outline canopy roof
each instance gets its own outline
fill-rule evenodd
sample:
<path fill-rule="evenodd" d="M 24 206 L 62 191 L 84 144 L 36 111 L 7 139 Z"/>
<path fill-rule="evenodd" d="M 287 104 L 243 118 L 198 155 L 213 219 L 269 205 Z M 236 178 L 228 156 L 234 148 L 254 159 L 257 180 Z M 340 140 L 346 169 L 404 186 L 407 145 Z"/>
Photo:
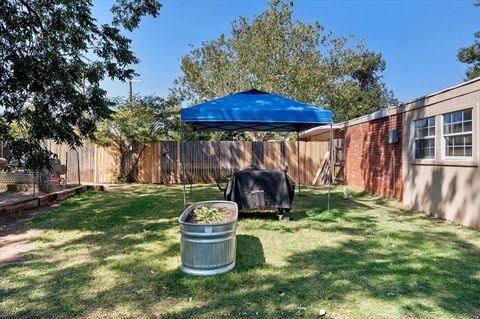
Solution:
<path fill-rule="evenodd" d="M 181 109 L 181 122 L 189 124 L 195 129 L 205 131 L 301 131 L 321 125 L 332 123 L 332 111 L 324 109 L 274 94 L 260 91 L 255 89 L 240 92 L 190 107 Z"/>

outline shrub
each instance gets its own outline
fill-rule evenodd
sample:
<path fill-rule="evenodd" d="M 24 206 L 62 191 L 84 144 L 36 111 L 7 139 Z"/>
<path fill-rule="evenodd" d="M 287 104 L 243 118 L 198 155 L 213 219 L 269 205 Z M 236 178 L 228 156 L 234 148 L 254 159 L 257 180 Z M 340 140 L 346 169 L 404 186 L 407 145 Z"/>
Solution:
<path fill-rule="evenodd" d="M 116 175 L 113 178 L 113 182 L 116 184 L 120 184 L 127 183 L 128 179 L 127 175 L 123 173 Z"/>

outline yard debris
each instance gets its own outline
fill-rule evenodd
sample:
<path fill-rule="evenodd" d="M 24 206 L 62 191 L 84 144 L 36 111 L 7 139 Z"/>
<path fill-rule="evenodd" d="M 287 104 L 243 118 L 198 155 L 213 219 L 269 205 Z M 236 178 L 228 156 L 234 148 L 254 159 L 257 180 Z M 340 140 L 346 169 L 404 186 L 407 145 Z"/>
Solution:
<path fill-rule="evenodd" d="M 298 307 L 296 313 L 297 316 L 304 316 L 305 313 L 307 309 L 304 307 Z"/>
<path fill-rule="evenodd" d="M 321 316 L 325 316 L 326 314 L 326 310 L 322 308 L 319 310 L 319 315 Z"/>

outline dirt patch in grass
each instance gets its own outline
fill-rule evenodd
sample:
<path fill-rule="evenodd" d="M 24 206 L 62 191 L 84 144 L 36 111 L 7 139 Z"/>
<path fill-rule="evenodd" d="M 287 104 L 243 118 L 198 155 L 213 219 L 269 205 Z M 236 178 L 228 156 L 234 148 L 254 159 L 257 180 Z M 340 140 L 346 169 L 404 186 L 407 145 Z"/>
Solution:
<path fill-rule="evenodd" d="M 35 245 L 29 241 L 36 235 L 36 231 L 31 230 L 23 232 L 9 234 L 1 237 L 0 242 L 0 265 L 7 263 L 20 262 L 25 260 L 25 254 L 33 249 Z"/>
<path fill-rule="evenodd" d="M 55 205 L 47 206 L 36 209 L 0 216 L 0 265 L 10 263 L 20 262 L 24 260 L 25 254 L 32 250 L 35 246 L 30 240 L 35 237 L 38 232 L 32 229 L 26 230 L 24 226 L 26 222 L 30 221 L 35 216 L 41 213 L 57 208 L 60 205 L 56 204 Z"/>

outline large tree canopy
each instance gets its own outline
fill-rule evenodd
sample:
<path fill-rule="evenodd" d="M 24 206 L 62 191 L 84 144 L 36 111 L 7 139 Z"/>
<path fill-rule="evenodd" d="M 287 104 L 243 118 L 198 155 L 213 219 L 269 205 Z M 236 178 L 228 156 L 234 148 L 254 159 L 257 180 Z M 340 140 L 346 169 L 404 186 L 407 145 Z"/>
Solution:
<path fill-rule="evenodd" d="M 107 116 L 109 112 L 109 102 L 104 91 L 100 86 L 100 82 L 107 77 L 124 81 L 135 75 L 131 65 L 139 62 L 130 49 L 130 40 L 121 34 L 121 26 L 130 31 L 137 27 L 142 16 L 146 14 L 156 16 L 161 6 L 156 0 L 117 0 L 112 7 L 113 19 L 111 24 L 98 25 L 91 12 L 92 4 L 90 0 L 63 1 L 59 0 L 42 1 L 32 0 L 11 0 L 0 2 L 0 93 L 0 139 L 6 140 L 15 156 L 25 158 L 27 167 L 38 169 L 48 164 L 50 155 L 42 147 L 42 141 L 51 139 L 59 143 L 67 143 L 72 147 L 80 145 L 83 137 L 92 137 L 95 130 L 97 121 Z M 23 135 L 12 133 L 12 126 L 21 126 Z"/>
<path fill-rule="evenodd" d="M 194 103 L 219 97 L 253 87 L 263 91 L 276 93 L 333 110 L 336 121 L 344 121 L 377 110 L 395 102 L 391 93 L 386 89 L 382 80 L 385 64 L 380 54 L 374 53 L 366 49 L 362 42 L 352 43 L 352 37 L 334 37 L 318 22 L 311 24 L 296 20 L 292 16 L 293 3 L 287 4 L 281 1 L 271 1 L 267 10 L 250 21 L 243 17 L 233 22 L 231 34 L 228 38 L 223 34 L 216 40 L 203 43 L 201 47 L 195 48 L 187 55 L 182 58 L 181 69 L 183 73 L 177 81 L 174 91 L 187 103 Z"/>
<path fill-rule="evenodd" d="M 118 149 L 120 156 L 120 174 L 125 174 L 127 179 L 132 180 L 133 173 L 137 166 L 138 160 L 147 146 L 161 140 L 174 140 L 178 139 L 179 125 L 179 110 L 174 100 L 171 99 L 167 100 L 154 96 L 148 96 L 146 97 L 135 97 L 132 101 L 118 100 L 117 106 L 111 116 L 98 124 L 98 129 L 95 135 L 95 142 L 104 146 L 113 146 Z M 131 156 L 134 160 L 130 168 L 126 168 L 126 159 Z"/>
<path fill-rule="evenodd" d="M 460 48 L 457 54 L 459 61 L 468 65 L 468 67 L 465 73 L 467 80 L 480 76 L 480 30 L 474 34 L 475 39 L 473 44 L 467 47 Z M 480 7 L 480 1 L 476 1 L 474 5 L 477 7 Z"/>

